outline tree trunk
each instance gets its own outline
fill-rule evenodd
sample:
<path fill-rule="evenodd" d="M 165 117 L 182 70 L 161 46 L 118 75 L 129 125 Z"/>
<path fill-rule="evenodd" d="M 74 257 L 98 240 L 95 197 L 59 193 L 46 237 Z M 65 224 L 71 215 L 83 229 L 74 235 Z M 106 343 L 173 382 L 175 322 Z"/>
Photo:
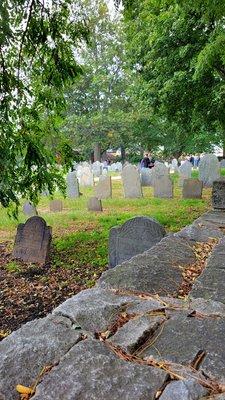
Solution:
<path fill-rule="evenodd" d="M 126 151 L 124 145 L 121 145 L 121 156 L 122 162 L 124 162 L 126 157 Z"/>
<path fill-rule="evenodd" d="M 97 161 L 101 161 L 101 146 L 99 142 L 98 142 L 94 144 L 94 162 Z"/>

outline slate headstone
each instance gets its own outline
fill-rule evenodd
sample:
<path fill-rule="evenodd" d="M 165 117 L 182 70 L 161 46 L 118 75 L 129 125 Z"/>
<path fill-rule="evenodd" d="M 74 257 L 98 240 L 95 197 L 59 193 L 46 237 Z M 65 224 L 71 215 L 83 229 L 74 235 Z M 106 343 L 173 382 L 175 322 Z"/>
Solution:
<path fill-rule="evenodd" d="M 19 224 L 17 230 L 14 247 L 12 255 L 13 259 L 20 259 L 25 262 L 45 264 L 49 258 L 49 254 L 51 239 L 51 227 L 47 226 L 45 221 L 42 217 L 34 216 L 27 220 L 25 224 Z"/>
<path fill-rule="evenodd" d="M 67 196 L 70 198 L 78 198 L 79 196 L 79 186 L 76 171 L 73 171 L 68 173 L 66 181 L 67 181 Z"/>
<path fill-rule="evenodd" d="M 58 199 L 50 201 L 49 207 L 50 205 L 50 211 L 53 212 L 61 212 L 63 208 L 63 204 L 61 200 L 56 200 Z"/>
<path fill-rule="evenodd" d="M 213 154 L 207 154 L 202 157 L 202 158 L 199 164 L 199 178 L 202 182 L 203 180 L 203 185 L 206 187 L 212 187 L 213 181 L 218 180 L 220 176 L 220 165 L 217 157 Z"/>
<path fill-rule="evenodd" d="M 213 208 L 218 209 L 225 210 L 225 178 L 222 178 L 213 182 L 212 197 L 212 204 Z"/>
<path fill-rule="evenodd" d="M 178 172 L 179 170 L 179 186 L 183 186 L 184 179 L 188 179 L 191 178 L 192 168 L 192 164 L 187 160 L 179 167 Z"/>
<path fill-rule="evenodd" d="M 194 198 L 201 199 L 202 197 L 203 182 L 197 179 L 184 179 L 183 185 L 182 196 L 185 199 L 196 199 Z"/>
<path fill-rule="evenodd" d="M 142 168 L 140 173 L 141 175 L 141 185 L 144 187 L 152 186 L 153 185 L 152 170 L 153 169 L 146 168 Z"/>
<path fill-rule="evenodd" d="M 95 196 L 99 199 L 104 199 L 111 198 L 112 196 L 112 188 L 111 177 L 109 176 L 101 176 L 100 175 L 98 184 L 95 187 Z"/>
<path fill-rule="evenodd" d="M 90 168 L 85 166 L 85 167 L 82 168 L 80 176 L 80 185 L 84 187 L 87 187 L 94 186 L 94 175 Z"/>
<path fill-rule="evenodd" d="M 138 169 L 134 166 L 130 164 L 128 164 L 123 168 L 122 173 L 122 178 L 124 193 L 124 197 L 127 198 L 138 198 L 142 197 L 142 191 L 140 177 Z"/>
<path fill-rule="evenodd" d="M 95 212 L 103 211 L 102 209 L 102 205 L 101 200 L 96 197 L 92 197 L 88 199 L 88 204 L 87 206 L 89 211 L 97 211 Z"/>
<path fill-rule="evenodd" d="M 110 231 L 109 240 L 109 266 L 114 267 L 119 264 L 125 261 L 130 259 L 134 256 L 143 252 L 149 249 L 157 243 L 164 237 L 166 233 L 164 227 L 158 223 L 155 219 L 147 217 L 135 217 L 125 222 L 122 226 L 112 228 Z"/>
<path fill-rule="evenodd" d="M 154 197 L 159 198 L 173 198 L 173 182 L 171 179 L 169 175 L 163 175 L 156 180 L 154 186 Z"/>
<path fill-rule="evenodd" d="M 23 212 L 26 216 L 30 216 L 29 217 L 38 215 L 36 208 L 37 207 L 34 207 L 31 203 L 27 201 L 23 206 Z"/>

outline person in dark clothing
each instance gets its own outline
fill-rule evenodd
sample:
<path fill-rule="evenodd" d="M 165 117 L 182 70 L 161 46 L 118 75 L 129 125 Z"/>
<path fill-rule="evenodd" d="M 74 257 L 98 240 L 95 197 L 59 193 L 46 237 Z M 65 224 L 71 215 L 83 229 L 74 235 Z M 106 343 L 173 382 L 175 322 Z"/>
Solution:
<path fill-rule="evenodd" d="M 148 154 L 145 154 L 144 158 L 141 160 L 141 168 L 149 168 L 150 166 L 150 158 L 149 160 Z"/>
<path fill-rule="evenodd" d="M 150 169 L 154 167 L 155 163 L 155 159 L 156 158 L 152 157 L 151 156 L 150 161 L 149 167 Z"/>

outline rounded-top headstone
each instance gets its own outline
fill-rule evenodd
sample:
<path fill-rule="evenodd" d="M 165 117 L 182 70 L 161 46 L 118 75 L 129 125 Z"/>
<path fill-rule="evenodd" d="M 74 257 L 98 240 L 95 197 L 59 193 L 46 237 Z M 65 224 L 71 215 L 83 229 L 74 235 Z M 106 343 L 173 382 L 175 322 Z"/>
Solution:
<path fill-rule="evenodd" d="M 220 175 L 220 165 L 217 157 L 213 154 L 207 154 L 202 157 L 202 158 L 199 164 L 199 178 L 203 183 L 204 186 L 208 187 L 212 187 L 212 185 L 214 181 L 219 179 Z"/>
<path fill-rule="evenodd" d="M 225 210 L 225 177 L 221 177 L 221 178 L 213 182 L 212 195 L 212 205 L 214 209 L 216 209 Z"/>
<path fill-rule="evenodd" d="M 23 213 L 28 216 L 30 217 L 32 216 L 36 216 L 38 214 L 36 208 L 37 207 L 34 207 L 31 203 L 27 201 L 23 206 Z"/>
<path fill-rule="evenodd" d="M 110 231 L 109 240 L 109 266 L 114 267 L 119 264 L 131 258 L 136 255 L 144 252 L 152 247 L 156 244 L 165 236 L 166 232 L 163 226 L 159 223 L 153 218 L 139 216 L 128 220 L 121 226 L 112 228 Z"/>
<path fill-rule="evenodd" d="M 142 192 L 140 176 L 138 169 L 134 166 L 130 164 L 128 164 L 123 168 L 122 173 L 122 179 L 124 191 L 124 194 L 125 198 L 138 198 L 142 197 Z"/>

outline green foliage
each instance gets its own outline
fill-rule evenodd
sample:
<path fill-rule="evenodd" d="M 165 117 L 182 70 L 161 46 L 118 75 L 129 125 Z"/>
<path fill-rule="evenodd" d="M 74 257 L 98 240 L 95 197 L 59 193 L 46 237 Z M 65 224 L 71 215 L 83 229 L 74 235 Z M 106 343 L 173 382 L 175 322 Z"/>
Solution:
<path fill-rule="evenodd" d="M 83 71 L 77 63 L 74 56 L 75 49 L 82 40 L 87 38 L 88 30 L 81 13 L 75 18 L 75 6 L 73 1 L 65 0 L 58 2 L 46 2 L 42 0 L 15 0 L 11 1 L 3 0 L 0 6 L 0 83 L 1 95 L 0 112 L 1 124 L 0 163 L 1 174 L 0 187 L 0 202 L 5 207 L 17 205 L 13 210 L 14 216 L 17 211 L 20 197 L 25 196 L 35 203 L 38 202 L 39 194 L 46 186 L 52 194 L 57 185 L 63 190 L 64 184 L 61 171 L 58 166 L 56 157 L 57 151 L 53 148 L 46 145 L 48 134 L 47 126 L 50 125 L 50 131 L 57 132 L 58 116 L 64 110 L 65 102 L 63 91 Z"/>

